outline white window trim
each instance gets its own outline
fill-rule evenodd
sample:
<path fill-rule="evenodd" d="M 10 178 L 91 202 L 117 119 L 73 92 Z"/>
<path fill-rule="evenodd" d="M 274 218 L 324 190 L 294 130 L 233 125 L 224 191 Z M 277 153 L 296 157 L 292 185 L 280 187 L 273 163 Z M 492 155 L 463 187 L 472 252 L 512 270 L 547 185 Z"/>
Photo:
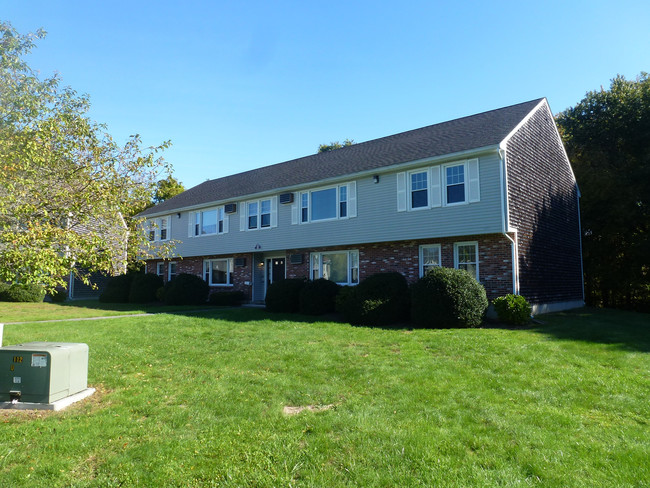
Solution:
<path fill-rule="evenodd" d="M 357 217 L 357 190 L 356 181 L 314 188 L 307 190 L 298 192 L 295 204 L 295 209 L 293 213 L 292 223 L 305 224 L 309 224 L 325 222 L 329 222 L 337 220 L 345 220 Z M 313 220 L 311 215 L 312 207 L 312 193 L 322 191 L 331 190 L 336 189 L 336 216 L 331 218 L 323 219 Z M 341 217 L 341 188 L 345 188 L 346 196 L 346 215 Z M 307 220 L 303 222 L 302 217 L 303 204 L 302 203 L 303 195 L 307 195 Z"/>
<path fill-rule="evenodd" d="M 215 258 L 213 259 L 203 259 L 203 265 L 202 278 L 207 282 L 210 287 L 232 287 L 233 285 L 231 278 L 234 268 L 234 258 Z M 228 266 L 227 273 L 226 272 L 227 279 L 226 283 L 215 284 L 211 283 L 211 279 L 205 280 L 206 270 L 206 264 L 216 261 L 226 261 Z M 210 273 L 212 272 L 212 268 L 210 268 Z"/>
<path fill-rule="evenodd" d="M 240 213 L 240 231 L 259 231 L 277 227 L 278 223 L 277 224 L 278 200 L 276 196 L 266 198 L 262 198 L 255 200 L 246 201 L 241 204 Z M 261 227 L 261 216 L 262 202 L 270 201 L 270 226 Z M 249 214 L 249 204 L 257 204 L 257 226 L 253 228 L 249 228 L 249 219 L 252 215 Z"/>
<path fill-rule="evenodd" d="M 431 208 L 431 173 L 429 168 L 422 168 L 407 172 L 407 207 L 409 211 L 418 211 L 427 209 Z M 412 196 L 413 192 L 412 183 L 412 175 L 421 173 L 426 174 L 426 187 L 422 189 L 414 191 L 426 191 L 427 199 L 426 205 L 419 207 L 412 207 Z"/>
<path fill-rule="evenodd" d="M 429 248 L 436 249 L 438 254 L 438 266 L 442 266 L 441 257 L 441 244 L 427 244 L 419 246 L 419 277 L 424 277 L 424 267 L 423 248 Z"/>
<path fill-rule="evenodd" d="M 228 233 L 229 221 L 229 214 L 225 213 L 225 206 L 217 206 L 194 211 L 190 212 L 188 218 L 188 225 L 189 227 L 188 236 L 192 238 L 202 237 L 206 237 L 225 234 Z M 203 214 L 214 210 L 216 214 L 216 219 L 215 232 L 211 233 L 202 233 L 203 225 Z M 219 230 L 219 219 L 220 211 L 223 215 L 223 224 L 221 233 Z M 198 215 L 198 224 L 196 221 Z M 198 230 L 195 226 L 198 225 Z"/>
<path fill-rule="evenodd" d="M 456 269 L 460 269 L 459 265 L 460 265 L 458 257 L 458 248 L 461 246 L 474 246 L 475 250 L 476 262 L 476 274 L 475 278 L 478 282 L 480 277 L 479 268 L 479 254 L 478 241 L 466 241 L 464 242 L 458 242 L 454 243 L 454 266 Z"/>
<path fill-rule="evenodd" d="M 156 265 L 156 274 L 162 278 L 164 275 L 164 262 L 157 262 Z"/>
<path fill-rule="evenodd" d="M 396 174 L 397 190 L 397 212 L 416 211 L 440 207 L 463 205 L 480 201 L 480 183 L 479 158 L 449 162 L 402 172 Z M 447 197 L 446 168 L 460 165 L 464 166 L 464 202 L 447 203 Z M 427 195 L 427 206 L 412 208 L 412 187 L 411 174 L 426 172 L 428 180 Z"/>
<path fill-rule="evenodd" d="M 169 282 L 172 278 L 171 270 L 172 268 L 172 264 L 178 265 L 178 262 L 174 261 L 171 261 L 167 263 L 167 279 Z M 177 271 L 176 276 L 178 273 Z"/>
<path fill-rule="evenodd" d="M 441 167 L 442 171 L 442 184 L 441 186 L 444 206 L 448 206 L 467 205 L 469 202 L 469 194 L 468 196 L 469 188 L 469 174 L 467 161 L 462 161 L 458 162 L 454 162 L 442 165 Z M 449 203 L 447 200 L 447 190 L 448 186 L 447 179 L 447 173 L 446 175 L 447 168 L 455 167 L 458 166 L 463 166 L 464 182 L 463 180 L 464 198 L 462 202 L 453 202 Z"/>
<path fill-rule="evenodd" d="M 147 220 L 147 224 L 145 227 L 147 235 L 147 238 L 151 241 L 149 238 L 151 232 L 154 232 L 154 237 L 153 242 L 163 242 L 171 240 L 172 224 L 171 225 L 172 220 L 170 215 L 166 216 L 163 216 Z M 162 223 L 163 219 L 165 222 L 166 237 L 163 240 L 161 237 L 161 232 L 163 228 Z"/>
<path fill-rule="evenodd" d="M 318 279 L 323 277 L 323 261 L 322 257 L 324 253 L 326 255 L 335 254 L 347 254 L 347 282 L 337 282 L 337 284 L 347 286 L 356 286 L 360 280 L 360 273 L 359 250 L 337 250 L 335 251 L 328 251 L 312 252 L 310 255 L 310 277 L 313 279 Z M 357 268 L 357 282 L 351 282 L 352 274 L 352 269 L 351 265 L 353 256 L 356 256 Z M 317 272 L 318 276 L 314 277 L 314 266 L 316 257 L 318 257 L 318 265 Z"/>

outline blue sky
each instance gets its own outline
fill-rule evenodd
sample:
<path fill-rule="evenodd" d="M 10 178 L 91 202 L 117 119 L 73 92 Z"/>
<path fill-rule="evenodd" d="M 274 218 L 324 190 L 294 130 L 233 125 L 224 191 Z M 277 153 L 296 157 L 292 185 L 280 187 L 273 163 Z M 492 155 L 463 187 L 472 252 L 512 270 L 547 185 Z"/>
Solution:
<path fill-rule="evenodd" d="M 0 19 L 10 21 L 22 34 L 42 27 L 48 32 L 28 60 L 45 77 L 58 72 L 65 84 L 91 96 L 91 118 L 106 124 L 116 140 L 125 141 L 129 134 L 139 133 L 148 146 L 171 140 L 173 145 L 163 156 L 174 166 L 174 174 L 187 188 L 210 179 L 315 153 L 319 144 L 347 138 L 360 142 L 544 96 L 555 113 L 576 104 L 588 91 L 605 87 L 619 73 L 632 80 L 642 71 L 650 71 L 650 1 L 491 1 L 463 2 L 415 1 L 386 2 L 368 1 L 193 1 L 121 2 L 0 0 Z"/>

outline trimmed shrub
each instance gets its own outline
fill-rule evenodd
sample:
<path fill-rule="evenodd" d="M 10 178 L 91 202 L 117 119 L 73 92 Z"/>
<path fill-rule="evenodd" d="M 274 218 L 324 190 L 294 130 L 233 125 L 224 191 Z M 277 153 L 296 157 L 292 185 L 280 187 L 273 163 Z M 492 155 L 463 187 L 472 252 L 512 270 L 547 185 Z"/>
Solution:
<path fill-rule="evenodd" d="M 519 295 L 509 294 L 508 295 L 496 298 L 493 302 L 494 308 L 500 321 L 507 324 L 516 325 L 523 325 L 529 322 L 532 310 L 530 305 L 524 297 Z"/>
<path fill-rule="evenodd" d="M 300 305 L 299 309 L 300 313 L 310 315 L 322 315 L 328 313 L 335 312 L 336 308 L 336 297 L 339 291 L 340 286 L 334 282 L 323 278 L 306 282 L 300 293 L 299 301 Z"/>
<path fill-rule="evenodd" d="M 9 302 L 33 302 L 35 303 L 42 302 L 45 296 L 45 291 L 42 286 L 34 284 L 10 284 L 12 285 L 2 284 L 5 285 L 0 288 L 0 301 Z"/>
<path fill-rule="evenodd" d="M 202 279 L 195 275 L 182 273 L 166 284 L 163 293 L 163 300 L 168 305 L 200 305 L 206 303 L 210 289 L 208 284 Z"/>
<path fill-rule="evenodd" d="M 217 306 L 240 306 L 247 298 L 246 294 L 240 291 L 228 291 L 224 292 L 216 292 L 209 295 L 208 302 L 209 304 Z"/>
<path fill-rule="evenodd" d="M 443 328 L 476 327 L 481 324 L 488 306 L 488 302 L 484 287 L 471 275 L 466 271 L 458 269 L 439 267 L 430 271 L 411 286 L 411 315 L 413 323 L 418 327 Z"/>
<path fill-rule="evenodd" d="M 267 290 L 265 299 L 266 309 L 271 312 L 280 313 L 297 313 L 300 308 L 300 292 L 307 282 L 303 279 L 284 279 L 270 284 Z"/>
<path fill-rule="evenodd" d="M 147 303 L 157 301 L 156 293 L 158 289 L 164 286 L 164 283 L 162 278 L 156 274 L 150 273 L 144 274 L 136 274 L 133 279 L 130 287 L 130 291 L 128 297 L 129 302 L 134 303 Z"/>
<path fill-rule="evenodd" d="M 105 290 L 99 297 L 99 301 L 105 303 L 127 303 L 129 298 L 129 294 L 131 286 L 135 273 L 128 273 L 111 277 L 107 281 Z"/>
<path fill-rule="evenodd" d="M 405 277 L 401 274 L 396 272 L 379 273 L 369 276 L 355 287 L 344 287 L 337 298 L 337 310 L 345 316 L 346 320 L 352 324 L 371 325 L 388 325 L 408 321 L 410 300 L 408 284 Z"/>

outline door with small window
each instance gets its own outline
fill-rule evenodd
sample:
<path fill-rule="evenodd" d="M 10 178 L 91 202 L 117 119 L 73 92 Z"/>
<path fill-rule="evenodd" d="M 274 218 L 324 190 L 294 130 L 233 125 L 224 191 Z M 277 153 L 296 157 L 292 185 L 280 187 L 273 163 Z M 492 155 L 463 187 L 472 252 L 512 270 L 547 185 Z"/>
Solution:
<path fill-rule="evenodd" d="M 267 280 L 267 290 L 269 285 L 273 283 L 281 280 L 285 278 L 285 257 L 278 257 L 276 258 L 269 258 L 266 260 Z"/>

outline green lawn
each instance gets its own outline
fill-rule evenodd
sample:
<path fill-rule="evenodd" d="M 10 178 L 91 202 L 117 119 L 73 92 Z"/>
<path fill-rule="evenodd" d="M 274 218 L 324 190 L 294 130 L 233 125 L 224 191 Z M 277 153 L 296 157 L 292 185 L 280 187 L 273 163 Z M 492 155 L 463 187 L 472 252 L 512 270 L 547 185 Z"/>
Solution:
<path fill-rule="evenodd" d="M 338 486 L 476 486 L 647 487 L 650 479 L 650 316 L 623 312 L 588 310 L 540 317 L 545 323 L 532 329 L 407 330 L 371 329 L 292 316 L 273 316 L 261 310 L 223 309 L 200 315 L 161 315 L 118 319 L 5 326 L 5 345 L 35 340 L 85 342 L 90 346 L 89 384 L 99 389 L 94 396 L 59 413 L 0 412 L 0 486 L 123 486 L 333 487 Z M 291 415 L 282 412 L 286 406 L 323 408 Z"/>

